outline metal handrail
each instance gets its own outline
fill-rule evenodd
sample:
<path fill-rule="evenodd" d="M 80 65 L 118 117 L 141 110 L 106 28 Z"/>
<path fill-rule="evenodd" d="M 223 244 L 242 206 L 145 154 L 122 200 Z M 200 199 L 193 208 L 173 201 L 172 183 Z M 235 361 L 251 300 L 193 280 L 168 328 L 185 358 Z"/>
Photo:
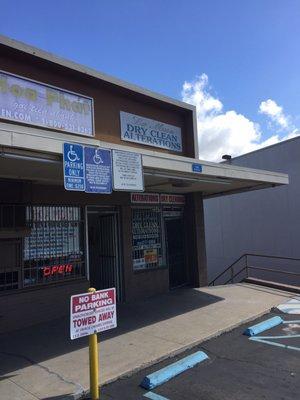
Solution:
<path fill-rule="evenodd" d="M 268 271 L 268 272 L 271 271 L 271 272 L 287 274 L 289 275 L 300 276 L 300 273 L 292 272 L 284 270 L 278 270 L 270 268 L 256 267 L 252 266 L 248 266 L 248 268 L 257 270 Z"/>
<path fill-rule="evenodd" d="M 277 256 L 262 254 L 246 253 L 245 252 L 244 256 L 250 256 L 263 257 L 267 258 L 284 259 L 296 261 L 300 261 L 300 258 L 287 257 L 283 256 Z"/>
<path fill-rule="evenodd" d="M 209 286 L 214 286 L 216 281 L 230 270 L 231 272 L 231 278 L 224 283 L 226 284 L 230 282 L 234 283 L 233 282 L 234 278 L 246 269 L 247 277 L 249 277 L 249 269 L 266 270 L 264 271 L 272 272 L 276 272 L 280 273 L 293 275 L 300 276 L 300 273 L 294 273 L 289 271 L 281 270 L 275 270 L 270 268 L 266 268 L 250 266 L 248 264 L 248 256 L 257 257 L 273 259 L 277 259 L 295 261 L 300 261 L 300 258 L 289 257 L 279 256 L 275 256 L 263 254 L 246 253 L 242 255 L 236 260 L 227 268 L 222 272 L 215 277 L 209 284 Z M 244 259 L 245 257 L 246 259 L 246 266 L 245 266 L 235 274 L 233 268 L 240 260 Z"/>
<path fill-rule="evenodd" d="M 225 282 L 225 284 L 228 284 L 229 282 L 233 282 L 235 277 L 237 276 L 247 268 L 245 266 L 244 268 L 237 272 L 236 274 L 232 275 L 230 279 Z"/>
<path fill-rule="evenodd" d="M 247 255 L 245 254 L 244 254 L 241 256 L 235 261 L 227 268 L 211 281 L 209 285 L 214 285 L 214 282 L 220 277 L 228 271 L 238 262 Z"/>

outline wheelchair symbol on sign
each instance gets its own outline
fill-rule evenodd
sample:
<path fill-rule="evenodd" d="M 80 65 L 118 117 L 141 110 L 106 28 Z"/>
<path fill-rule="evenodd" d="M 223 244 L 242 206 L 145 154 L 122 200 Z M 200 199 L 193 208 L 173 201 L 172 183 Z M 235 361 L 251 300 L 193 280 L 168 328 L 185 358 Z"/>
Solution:
<path fill-rule="evenodd" d="M 100 149 L 96 149 L 95 152 L 94 157 L 93 155 L 93 160 L 95 164 L 100 165 L 98 164 L 103 164 L 103 161 L 100 155 Z"/>
<path fill-rule="evenodd" d="M 70 145 L 70 149 L 67 154 L 68 159 L 72 162 L 79 161 L 80 159 L 77 154 L 76 151 L 73 150 L 73 145 Z"/>

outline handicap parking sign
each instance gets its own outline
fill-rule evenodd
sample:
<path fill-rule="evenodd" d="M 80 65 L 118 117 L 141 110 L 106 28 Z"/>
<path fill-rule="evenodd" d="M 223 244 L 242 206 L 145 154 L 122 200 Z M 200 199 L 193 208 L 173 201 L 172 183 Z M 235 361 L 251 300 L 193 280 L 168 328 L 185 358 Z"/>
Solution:
<path fill-rule="evenodd" d="M 111 151 L 107 149 L 104 149 L 92 147 L 84 147 L 85 161 L 85 176 L 86 186 L 85 191 L 88 193 L 97 193 L 110 194 L 112 191 L 112 170 Z"/>
<path fill-rule="evenodd" d="M 69 143 L 63 143 L 63 152 L 64 174 L 64 186 L 66 190 L 75 191 L 85 191 L 85 184 L 84 161 L 84 155 L 83 146 L 77 144 Z"/>

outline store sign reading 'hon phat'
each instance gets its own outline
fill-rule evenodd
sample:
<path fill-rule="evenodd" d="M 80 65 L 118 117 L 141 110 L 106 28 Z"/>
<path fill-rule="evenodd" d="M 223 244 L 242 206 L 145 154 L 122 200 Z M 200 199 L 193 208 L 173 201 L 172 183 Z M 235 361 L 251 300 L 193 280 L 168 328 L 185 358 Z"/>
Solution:
<path fill-rule="evenodd" d="M 87 136 L 93 136 L 94 132 L 93 121 L 93 100 L 90 98 L 27 79 L 10 74 L 6 72 L 0 71 L 0 119 L 3 119 L 62 131 L 77 134 L 81 134 Z"/>
<path fill-rule="evenodd" d="M 178 127 L 143 117 L 121 111 L 120 113 L 121 131 L 121 139 L 123 140 L 137 143 L 166 149 L 177 152 L 182 152 L 182 144 L 181 129 Z"/>

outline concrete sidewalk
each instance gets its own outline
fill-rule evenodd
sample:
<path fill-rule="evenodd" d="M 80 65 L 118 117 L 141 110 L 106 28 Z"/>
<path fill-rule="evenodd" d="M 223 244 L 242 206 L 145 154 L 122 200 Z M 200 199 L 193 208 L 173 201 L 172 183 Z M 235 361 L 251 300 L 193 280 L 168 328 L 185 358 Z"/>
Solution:
<path fill-rule="evenodd" d="M 182 289 L 138 303 L 118 306 L 118 329 L 100 335 L 100 380 L 103 384 L 181 351 L 263 314 L 273 307 L 291 298 L 292 294 L 273 289 L 247 284 L 239 284 L 196 289 Z M 69 340 L 69 318 L 65 318 L 0 336 L 0 400 L 27 400 L 40 399 L 57 400 L 79 398 L 89 385 L 87 337 L 73 341 Z"/>

